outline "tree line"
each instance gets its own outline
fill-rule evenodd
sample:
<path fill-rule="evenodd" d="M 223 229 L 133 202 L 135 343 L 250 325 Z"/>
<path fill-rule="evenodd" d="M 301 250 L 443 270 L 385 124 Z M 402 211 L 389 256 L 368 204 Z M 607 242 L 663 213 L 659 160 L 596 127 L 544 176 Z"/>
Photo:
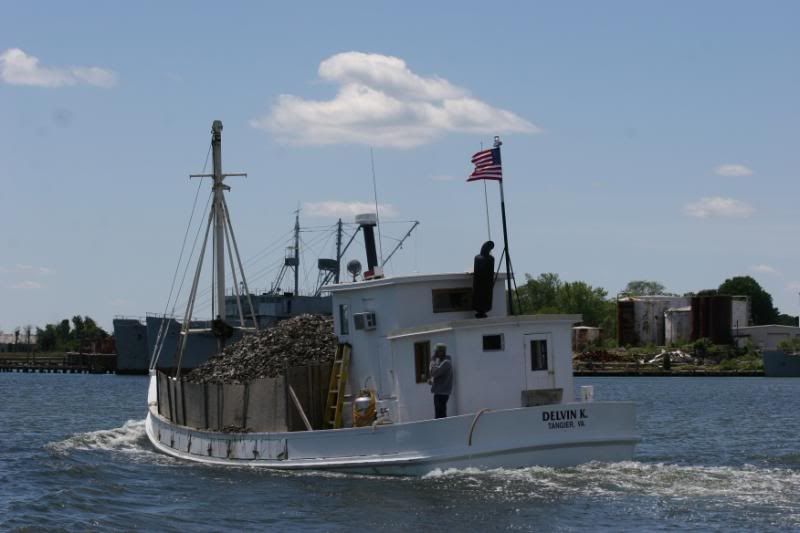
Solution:
<path fill-rule="evenodd" d="M 37 346 L 40 351 L 78 351 L 86 343 L 100 340 L 110 337 L 108 333 L 90 317 L 77 315 L 70 320 L 64 319 L 57 323 L 47 325 L 43 328 L 36 327 Z"/>

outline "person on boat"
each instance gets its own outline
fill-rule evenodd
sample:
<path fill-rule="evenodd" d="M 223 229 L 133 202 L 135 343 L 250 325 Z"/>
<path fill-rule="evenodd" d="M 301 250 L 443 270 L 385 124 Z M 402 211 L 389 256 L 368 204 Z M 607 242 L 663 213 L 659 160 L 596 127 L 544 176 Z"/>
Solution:
<path fill-rule="evenodd" d="M 435 416 L 437 419 L 447 417 L 447 402 L 452 391 L 453 379 L 453 369 L 451 356 L 447 355 L 447 346 L 442 343 L 437 343 L 435 347 L 433 359 L 430 364 L 430 382 L 434 400 Z"/>

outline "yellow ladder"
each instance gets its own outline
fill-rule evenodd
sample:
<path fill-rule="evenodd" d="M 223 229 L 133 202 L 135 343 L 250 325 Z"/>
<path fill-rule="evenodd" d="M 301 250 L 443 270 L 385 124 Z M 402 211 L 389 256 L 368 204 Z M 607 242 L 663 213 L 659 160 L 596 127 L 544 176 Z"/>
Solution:
<path fill-rule="evenodd" d="M 325 417 L 327 428 L 337 429 L 342 427 L 342 415 L 344 396 L 350 360 L 351 346 L 345 343 L 341 343 L 337 347 L 335 358 L 332 365 L 325 411 Z"/>

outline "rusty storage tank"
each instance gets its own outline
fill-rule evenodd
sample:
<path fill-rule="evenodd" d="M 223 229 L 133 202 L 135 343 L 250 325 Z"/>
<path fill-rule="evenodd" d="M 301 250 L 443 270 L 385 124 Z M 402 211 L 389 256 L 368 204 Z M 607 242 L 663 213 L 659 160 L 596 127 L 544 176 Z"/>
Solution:
<path fill-rule="evenodd" d="M 636 335 L 635 316 L 635 304 L 633 298 L 619 298 L 617 301 L 617 340 L 618 346 L 626 346 L 631 345 L 633 346 L 638 344 L 638 336 Z"/>
<path fill-rule="evenodd" d="M 729 344 L 733 343 L 732 334 L 732 297 L 728 295 L 710 295 L 708 296 L 694 296 L 691 300 L 691 320 L 692 324 L 691 335 L 691 341 L 706 337 L 716 344 Z"/>
<path fill-rule="evenodd" d="M 691 306 L 670 308 L 665 311 L 665 342 L 667 345 L 685 343 L 690 339 L 691 333 Z"/>

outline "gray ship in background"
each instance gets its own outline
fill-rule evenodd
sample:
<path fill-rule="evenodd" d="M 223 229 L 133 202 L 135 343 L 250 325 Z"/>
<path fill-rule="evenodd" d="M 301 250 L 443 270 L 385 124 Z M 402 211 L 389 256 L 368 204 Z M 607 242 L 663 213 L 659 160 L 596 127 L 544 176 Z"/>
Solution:
<path fill-rule="evenodd" d="M 178 341 L 181 330 L 180 318 L 150 314 L 143 318 L 118 317 L 113 322 L 117 354 L 117 374 L 147 374 L 151 357 L 156 347 L 156 341 L 162 328 L 165 339 L 159 361 L 159 369 L 175 369 Z M 259 327 L 269 327 L 284 319 L 301 314 L 316 314 L 331 315 L 331 296 L 297 296 L 290 293 L 277 295 L 265 293 L 258 295 L 251 295 L 256 310 Z M 182 364 L 183 369 L 196 368 L 218 352 L 218 341 L 212 330 L 212 321 L 191 321 L 192 329 L 205 329 L 209 331 L 193 335 L 189 338 Z M 226 311 L 230 311 L 231 304 L 235 307 L 235 297 L 230 296 L 226 298 Z M 234 322 L 238 319 L 235 310 L 233 314 L 226 313 L 225 322 Z M 241 338 L 241 332 L 235 331 L 228 342 L 234 342 Z"/>
<path fill-rule="evenodd" d="M 269 289 L 257 294 L 250 293 L 249 300 L 253 304 L 258 329 L 270 327 L 282 320 L 301 314 L 313 314 L 332 315 L 331 298 L 320 294 L 321 287 L 331 281 L 338 282 L 339 276 L 340 257 L 346 250 L 341 247 L 343 225 L 340 219 L 337 225 L 337 259 L 318 259 L 319 274 L 313 295 L 300 295 L 300 228 L 299 211 L 296 215 L 292 246 L 287 247 L 287 252 L 276 278 Z M 171 370 L 177 366 L 177 354 L 182 325 L 180 317 L 161 314 L 147 314 L 145 318 L 118 317 L 113 320 L 114 334 L 117 352 L 117 374 L 147 374 L 153 354 L 160 349 L 158 369 Z M 213 321 L 192 320 L 189 327 L 196 333 L 187 338 L 187 344 L 181 365 L 186 370 L 195 368 L 220 351 L 219 336 L 215 334 Z M 227 325 L 240 323 L 239 302 L 235 293 L 225 296 L 225 312 L 222 318 Z M 237 342 L 242 336 L 241 329 L 234 328 L 225 343 Z M 293 275 L 293 290 L 282 290 L 288 273 Z M 252 318 L 249 323 L 244 325 L 252 326 Z"/>

